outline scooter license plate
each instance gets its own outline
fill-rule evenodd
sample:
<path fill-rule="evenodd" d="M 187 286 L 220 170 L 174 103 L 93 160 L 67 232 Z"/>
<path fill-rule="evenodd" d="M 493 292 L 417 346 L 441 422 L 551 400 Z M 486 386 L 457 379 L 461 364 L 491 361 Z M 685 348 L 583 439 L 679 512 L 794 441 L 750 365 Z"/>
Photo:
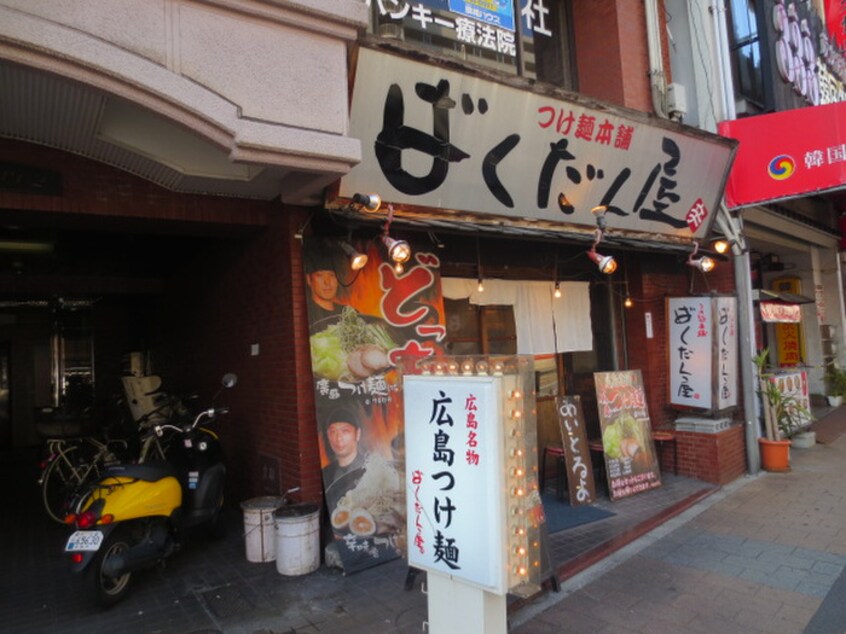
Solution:
<path fill-rule="evenodd" d="M 99 531 L 75 531 L 69 538 L 65 547 L 65 552 L 92 551 L 97 551 L 100 547 L 103 540 L 103 533 Z"/>

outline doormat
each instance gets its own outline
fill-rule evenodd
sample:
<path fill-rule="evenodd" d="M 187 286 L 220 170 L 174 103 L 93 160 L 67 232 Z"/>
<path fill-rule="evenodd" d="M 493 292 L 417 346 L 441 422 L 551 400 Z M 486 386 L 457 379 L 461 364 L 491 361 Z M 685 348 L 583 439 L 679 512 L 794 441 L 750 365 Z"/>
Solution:
<path fill-rule="evenodd" d="M 572 507 L 565 501 L 561 501 L 552 493 L 544 493 L 542 499 L 549 534 L 551 534 L 585 524 L 601 520 L 615 515 L 615 513 L 595 506 L 587 505 Z"/>

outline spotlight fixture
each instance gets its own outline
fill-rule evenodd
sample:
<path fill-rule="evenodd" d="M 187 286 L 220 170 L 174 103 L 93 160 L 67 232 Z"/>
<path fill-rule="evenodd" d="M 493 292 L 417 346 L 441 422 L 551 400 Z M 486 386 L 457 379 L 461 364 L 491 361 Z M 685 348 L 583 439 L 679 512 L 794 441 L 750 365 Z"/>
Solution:
<path fill-rule="evenodd" d="M 609 275 L 615 272 L 618 266 L 616 260 L 611 256 L 607 256 L 597 253 L 593 247 L 591 250 L 587 252 L 587 256 L 596 264 L 601 272 Z"/>
<path fill-rule="evenodd" d="M 705 273 L 712 271 L 716 265 L 715 261 L 710 256 L 703 256 L 699 258 L 694 258 L 699 249 L 699 243 L 694 240 L 694 249 L 687 259 L 686 263 L 691 266 Z"/>
<path fill-rule="evenodd" d="M 360 209 L 372 213 L 378 211 L 381 205 L 381 198 L 377 193 L 367 194 L 355 193 L 352 198 L 352 202 Z"/>
<path fill-rule="evenodd" d="M 363 268 L 368 263 L 368 255 L 359 252 L 349 244 L 345 242 L 341 242 L 341 248 L 349 258 L 350 267 L 353 271 L 357 271 Z"/>
<path fill-rule="evenodd" d="M 719 239 L 712 242 L 712 247 L 715 252 L 719 254 L 725 254 L 729 250 L 730 246 L 730 242 L 724 239 Z"/>
<path fill-rule="evenodd" d="M 403 240 L 397 240 L 387 235 L 383 235 L 381 239 L 387 250 L 389 257 L 396 263 L 405 263 L 411 258 L 411 250 L 409 244 Z"/>
<path fill-rule="evenodd" d="M 605 256 L 596 252 L 597 245 L 601 242 L 606 224 L 604 214 L 608 207 L 602 206 L 592 208 L 591 213 L 595 214 L 597 219 L 597 228 L 594 241 L 592 247 L 586 254 L 598 267 L 601 272 L 609 275 L 615 272 L 617 268 L 617 263 L 613 256 Z"/>
<path fill-rule="evenodd" d="M 704 273 L 708 273 L 714 269 L 716 265 L 714 260 L 708 256 L 704 256 L 694 260 L 689 260 L 687 263 L 695 268 L 696 268 Z"/>

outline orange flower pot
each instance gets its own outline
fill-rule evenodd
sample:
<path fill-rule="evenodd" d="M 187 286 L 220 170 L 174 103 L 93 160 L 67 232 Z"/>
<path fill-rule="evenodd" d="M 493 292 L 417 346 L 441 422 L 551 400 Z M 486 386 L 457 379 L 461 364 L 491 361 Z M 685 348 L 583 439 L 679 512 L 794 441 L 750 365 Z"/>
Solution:
<path fill-rule="evenodd" d="M 772 441 L 762 438 L 757 439 L 759 443 L 761 462 L 761 467 L 765 470 L 771 472 L 786 472 L 791 470 L 789 459 L 789 452 L 792 441 L 786 440 Z"/>

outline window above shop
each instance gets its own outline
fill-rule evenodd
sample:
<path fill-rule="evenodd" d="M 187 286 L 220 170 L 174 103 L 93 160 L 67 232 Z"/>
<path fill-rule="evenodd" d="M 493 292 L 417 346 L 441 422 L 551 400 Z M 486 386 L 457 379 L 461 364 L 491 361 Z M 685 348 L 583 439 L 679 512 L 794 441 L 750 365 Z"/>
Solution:
<path fill-rule="evenodd" d="M 728 14 L 731 64 L 737 98 L 745 101 L 757 108 L 762 108 L 765 103 L 765 96 L 762 67 L 761 44 L 759 34 L 756 2 L 752 0 L 731 0 Z"/>
<path fill-rule="evenodd" d="M 570 0 L 394 0 L 367 0 L 372 12 L 371 31 L 380 38 L 403 41 L 409 45 L 452 58 L 456 58 L 491 69 L 544 82 L 569 90 L 575 89 L 570 30 Z"/>

